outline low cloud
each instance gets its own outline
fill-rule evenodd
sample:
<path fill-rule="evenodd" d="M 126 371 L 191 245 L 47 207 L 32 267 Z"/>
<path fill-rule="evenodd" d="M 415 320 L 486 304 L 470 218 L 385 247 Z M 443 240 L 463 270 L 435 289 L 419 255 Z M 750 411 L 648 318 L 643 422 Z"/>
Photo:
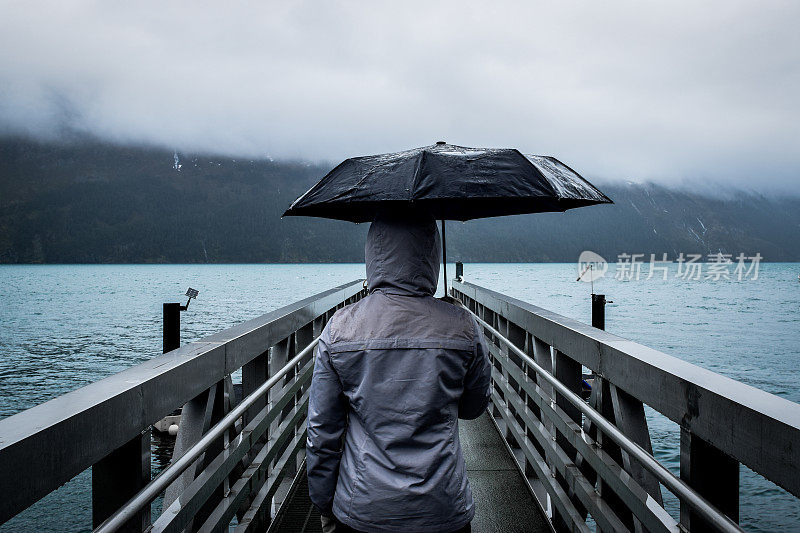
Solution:
<path fill-rule="evenodd" d="M 800 32 L 795 31 L 800 9 L 798 2 L 560 2 L 556 3 L 306 2 L 249 4 L 244 2 L 133 2 L 84 1 L 32 2 L 0 0 L 0 131 L 55 138 L 65 131 L 86 133 L 117 142 L 147 142 L 182 150 L 206 150 L 237 155 L 285 157 L 337 161 L 350 156 L 402 149 L 442 141 L 475 146 L 512 146 L 526 152 L 556 155 L 588 177 L 693 184 L 719 183 L 768 190 L 791 190 L 800 180 Z"/>

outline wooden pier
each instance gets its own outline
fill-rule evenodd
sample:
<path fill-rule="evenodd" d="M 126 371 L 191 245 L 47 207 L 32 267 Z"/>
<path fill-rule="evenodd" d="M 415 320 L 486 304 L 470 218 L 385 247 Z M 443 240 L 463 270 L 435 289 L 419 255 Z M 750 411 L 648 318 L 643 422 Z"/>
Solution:
<path fill-rule="evenodd" d="M 800 496 L 800 405 L 719 375 L 663 353 L 474 284 L 454 280 L 449 293 L 471 310 L 485 331 L 493 364 L 492 401 L 487 413 L 475 421 L 461 422 L 460 432 L 476 503 L 475 531 L 589 531 L 595 525 L 604 531 L 739 531 L 739 469 L 741 463 L 796 496 Z M 359 279 L 176 349 L 130 369 L 0 421 L 0 524 L 5 522 L 86 469 L 91 468 L 93 524 L 97 531 L 314 531 L 318 524 L 302 491 L 306 408 L 316 339 L 334 311 L 366 295 Z M 678 424 L 680 435 L 680 476 L 675 476 L 653 458 L 645 404 Z M 154 479 L 150 470 L 150 426 L 182 406 L 183 411 L 172 463 Z M 680 517 L 673 517 L 663 509 L 663 493 L 669 491 L 680 501 Z M 587 401 L 581 397 L 582 376 L 593 373 L 592 393 Z M 160 516 L 150 516 L 150 502 L 163 494 L 164 504 Z M 234 380 L 241 380 L 242 400 L 233 395 Z"/>

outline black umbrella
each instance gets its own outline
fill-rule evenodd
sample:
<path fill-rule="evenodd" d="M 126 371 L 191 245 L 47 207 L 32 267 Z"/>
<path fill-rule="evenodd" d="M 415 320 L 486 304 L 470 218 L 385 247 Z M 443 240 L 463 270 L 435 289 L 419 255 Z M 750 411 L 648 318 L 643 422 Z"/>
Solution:
<path fill-rule="evenodd" d="M 553 157 L 521 154 L 517 149 L 469 148 L 438 142 L 434 145 L 395 153 L 350 158 L 341 163 L 298 199 L 285 211 L 284 216 L 310 216 L 358 222 L 371 222 L 379 212 L 389 209 L 415 209 L 429 212 L 434 218 L 442 220 L 442 237 L 444 250 L 444 220 L 460 220 L 540 212 L 562 212 L 568 209 L 597 204 L 614 202 L 573 170 Z"/>

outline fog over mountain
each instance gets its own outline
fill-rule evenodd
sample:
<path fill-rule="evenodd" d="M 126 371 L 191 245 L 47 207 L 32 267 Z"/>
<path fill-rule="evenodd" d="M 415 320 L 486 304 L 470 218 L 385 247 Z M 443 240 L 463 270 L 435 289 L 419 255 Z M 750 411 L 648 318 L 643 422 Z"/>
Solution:
<path fill-rule="evenodd" d="M 554 155 L 589 177 L 687 186 L 694 191 L 730 187 L 777 193 L 796 191 L 800 178 L 800 31 L 800 3 L 789 0 L 770 1 L 642 2 L 615 0 L 603 2 L 375 2 L 199 3 L 186 1 L 121 3 L 92 0 L 46 0 L 38 3 L 0 1 L 0 132 L 52 139 L 81 134 L 123 144 L 145 143 L 183 152 L 222 153 L 231 157 L 298 159 L 334 163 L 350 156 L 400 150 L 444 140 L 461 145 L 515 147 L 525 152 Z"/>
<path fill-rule="evenodd" d="M 367 225 L 300 217 L 279 218 L 288 205 L 331 168 L 307 163 L 254 159 L 87 142 L 72 144 L 55 144 L 8 138 L 0 140 L 0 263 L 189 263 L 264 262 L 361 262 Z M 600 186 L 616 203 L 568 211 L 448 223 L 448 257 L 452 260 L 480 262 L 576 261 L 582 250 L 594 250 L 613 262 L 619 254 L 667 254 L 672 261 L 680 254 L 760 254 L 768 261 L 800 261 L 800 198 L 776 198 L 733 190 L 711 196 L 655 184 L 614 183 Z"/>

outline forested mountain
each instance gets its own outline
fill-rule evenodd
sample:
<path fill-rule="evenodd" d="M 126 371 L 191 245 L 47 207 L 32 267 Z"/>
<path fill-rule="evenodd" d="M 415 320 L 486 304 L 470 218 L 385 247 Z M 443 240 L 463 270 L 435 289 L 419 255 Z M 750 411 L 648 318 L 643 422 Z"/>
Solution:
<path fill-rule="evenodd" d="M 285 208 L 330 168 L 299 162 L 242 159 L 204 154 L 183 154 L 156 148 L 119 146 L 91 141 L 54 144 L 15 138 L 0 139 L 0 263 L 362 262 L 365 226 L 326 220 L 279 217 Z M 448 253 L 450 260 L 479 261 L 575 261 L 582 250 L 593 250 L 612 261 L 621 253 L 668 253 L 672 259 L 679 253 L 760 253 L 768 261 L 800 261 L 800 199 L 773 199 L 743 192 L 718 198 L 654 185 L 615 184 L 601 186 L 616 204 L 584 208 L 565 213 L 529 215 L 448 224 Z"/>

